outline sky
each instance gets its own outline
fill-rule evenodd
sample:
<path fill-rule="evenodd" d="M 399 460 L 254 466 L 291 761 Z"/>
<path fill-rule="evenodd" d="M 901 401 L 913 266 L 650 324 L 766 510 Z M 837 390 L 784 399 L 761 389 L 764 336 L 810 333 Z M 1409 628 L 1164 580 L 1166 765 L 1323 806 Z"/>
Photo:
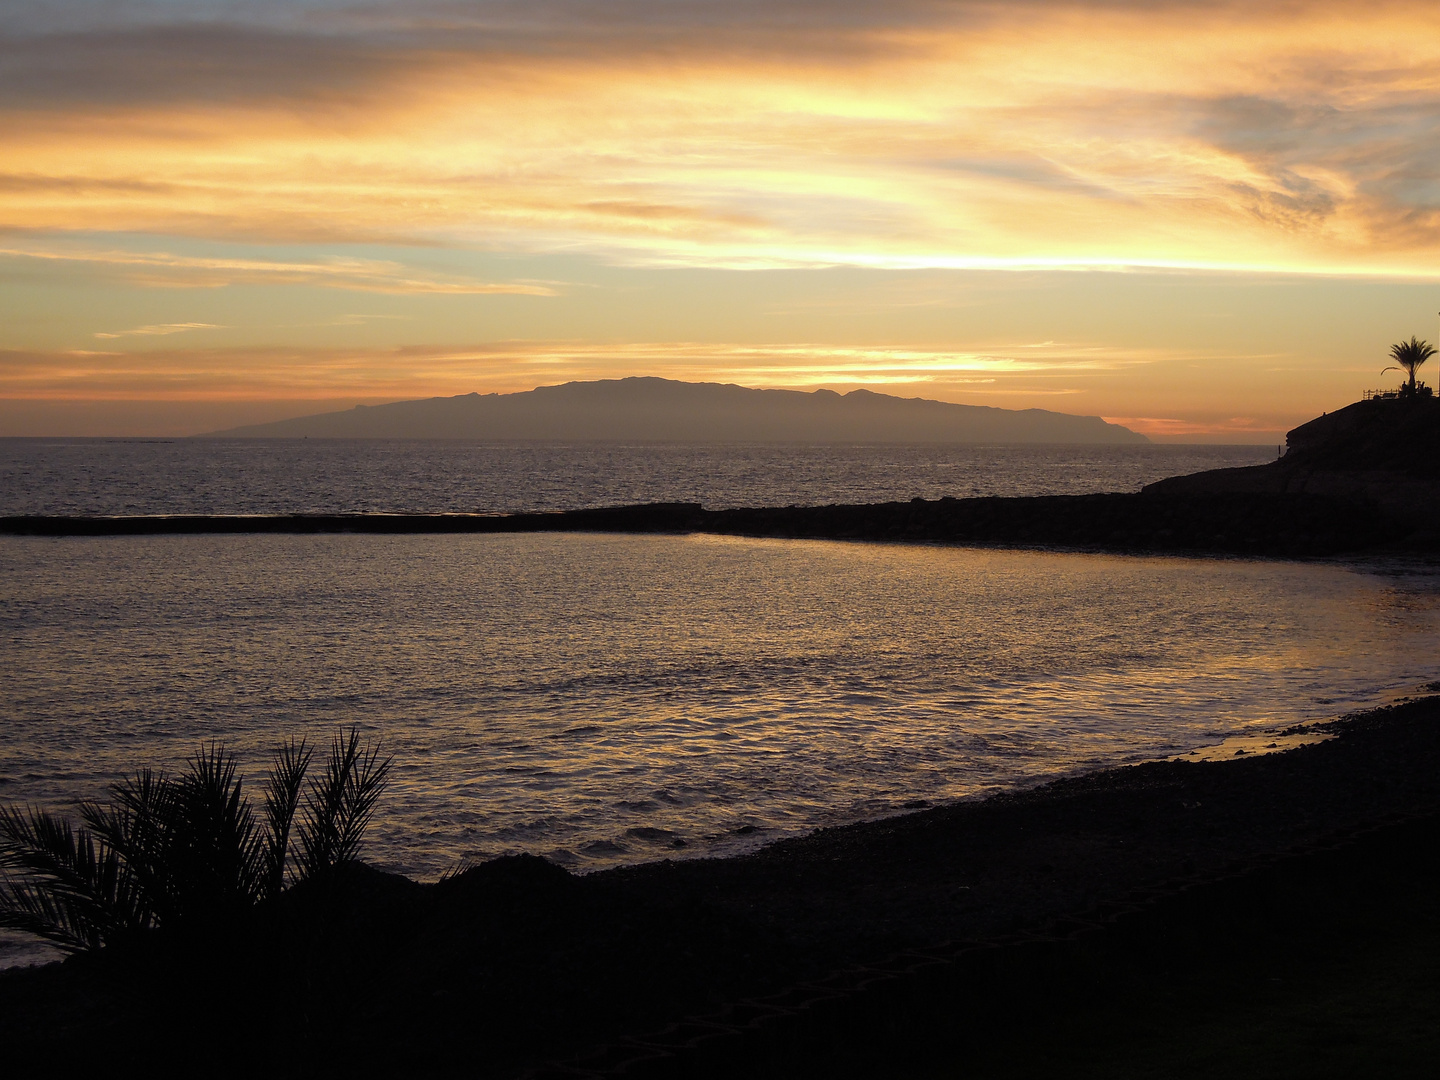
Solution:
<path fill-rule="evenodd" d="M 1103 416 L 1165 441 L 1279 443 L 1288 428 L 1399 380 L 1383 370 L 1392 342 L 1440 336 L 1440 5 L 1429 3 L 968 2 L 964 0 L 232 0 L 0 0 L 0 435 L 178 435 L 368 403 L 640 374 L 803 390 L 822 387 Z"/>

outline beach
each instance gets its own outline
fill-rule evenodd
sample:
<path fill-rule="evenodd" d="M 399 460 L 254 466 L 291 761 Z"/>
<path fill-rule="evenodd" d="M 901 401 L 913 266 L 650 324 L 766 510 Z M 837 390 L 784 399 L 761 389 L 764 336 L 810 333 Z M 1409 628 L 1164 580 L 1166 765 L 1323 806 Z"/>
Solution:
<path fill-rule="evenodd" d="M 1240 978 L 1258 943 L 1298 958 L 1378 956 L 1367 934 L 1405 938 L 1432 913 L 1434 815 L 1440 790 L 1440 698 L 1428 697 L 1336 721 L 1321 740 L 1280 753 L 1238 755 L 1227 761 L 1157 762 L 1057 781 L 1031 790 L 818 832 L 735 858 L 653 863 L 577 876 L 530 856 L 496 860 L 430 886 L 357 867 L 347 887 L 325 897 L 299 889 L 195 956 L 174 935 L 142 958 L 94 957 L 0 975 L 5 1046 L 12 1062 L 61 1067 L 195 1049 L 214 1040 L 216 1022 L 235 1033 L 220 1071 L 441 1073 L 461 1067 L 491 1076 L 807 1075 L 882 1075 L 886 1060 L 916 1074 L 1014 1055 L 1007 1038 L 1038 1052 L 1057 1025 L 1145 990 L 1184 996 L 1186 978 Z M 1371 997 L 1404 974 L 1385 967 Z"/>

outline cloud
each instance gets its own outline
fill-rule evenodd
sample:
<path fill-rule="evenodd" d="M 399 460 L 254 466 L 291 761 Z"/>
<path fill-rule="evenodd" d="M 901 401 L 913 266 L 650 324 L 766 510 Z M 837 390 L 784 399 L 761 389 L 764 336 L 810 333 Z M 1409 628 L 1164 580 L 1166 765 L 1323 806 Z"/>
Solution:
<path fill-rule="evenodd" d="M 588 251 L 614 260 L 665 265 L 1200 266 L 1336 273 L 1432 274 L 1439 248 L 1440 11 L 1423 4 L 1046 2 L 613 0 L 609 2 L 422 3 L 229 3 L 0 5 L 0 110 L 8 131 L 0 226 L 33 230 L 133 231 L 255 241 L 402 242 L 504 251 Z M 418 290 L 464 284 L 326 267 L 306 273 Z"/>
<path fill-rule="evenodd" d="M 1175 441 L 1187 437 L 1202 436 L 1212 439 L 1218 436 L 1230 436 L 1241 442 L 1253 441 L 1254 436 L 1263 434 L 1269 436 L 1285 430 L 1293 422 L 1284 417 L 1231 417 L 1198 415 L 1189 417 L 1154 417 L 1146 416 L 1130 417 L 1106 416 L 1101 418 L 1110 423 L 1118 424 L 1145 435 Z"/>
<path fill-rule="evenodd" d="M 193 322 L 146 325 L 122 331 L 108 332 L 97 332 L 92 336 L 102 339 L 112 339 L 133 336 L 164 336 L 196 330 L 213 329 L 224 329 L 225 327 L 215 324 Z"/>
<path fill-rule="evenodd" d="M 806 343 L 758 344 L 678 342 L 598 343 L 581 341 L 518 341 L 459 346 L 406 347 L 397 349 L 283 348 L 168 349 L 145 351 L 0 351 L 0 398 L 156 400 L 359 398 L 390 400 L 485 391 L 525 390 L 555 382 L 645 374 L 694 381 L 734 382 L 761 387 L 910 387 L 914 392 L 947 397 L 1000 392 L 1048 395 L 1075 393 L 1075 384 L 1175 357 L 1173 352 L 1115 349 L 1050 343 L 1017 345 L 972 352 L 908 347 L 849 347 Z M 168 327 L 144 327 L 129 334 L 164 334 Z"/>
<path fill-rule="evenodd" d="M 310 285 L 391 294 L 498 295 L 558 296 L 552 285 L 530 282 L 482 282 L 456 277 L 426 276 L 397 262 L 340 256 L 319 262 L 311 262 L 182 255 L 160 252 L 48 249 L 37 246 L 28 248 L 0 248 L 0 259 L 64 264 L 73 269 L 125 280 L 132 283 L 165 286 L 216 287 L 235 284 L 281 284 Z M 168 324 L 182 329 L 199 328 L 207 324 Z"/>

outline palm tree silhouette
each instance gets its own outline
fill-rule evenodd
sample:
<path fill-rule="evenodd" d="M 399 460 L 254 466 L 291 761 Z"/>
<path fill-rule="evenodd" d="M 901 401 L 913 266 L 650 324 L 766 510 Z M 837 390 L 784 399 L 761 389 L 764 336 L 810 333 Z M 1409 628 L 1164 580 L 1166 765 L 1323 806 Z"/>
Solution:
<path fill-rule="evenodd" d="M 1403 390 L 1412 396 L 1417 393 L 1416 370 L 1438 351 L 1426 341 L 1418 340 L 1412 335 L 1410 341 L 1397 343 L 1391 347 L 1390 355 L 1397 365 L 1408 374 L 1408 381 Z"/>
<path fill-rule="evenodd" d="M 112 802 L 82 804 L 80 827 L 40 808 L 0 805 L 0 926 L 45 937 L 69 952 L 96 950 L 158 926 L 211 921 L 279 895 L 288 885 L 325 875 L 335 866 L 355 860 L 377 802 L 388 783 L 393 761 L 353 729 L 335 735 L 319 779 L 306 776 L 314 753 L 304 740 L 288 742 L 276 749 L 259 814 L 245 793 L 235 758 L 215 743 L 201 748 L 178 778 L 143 770 L 111 787 Z"/>

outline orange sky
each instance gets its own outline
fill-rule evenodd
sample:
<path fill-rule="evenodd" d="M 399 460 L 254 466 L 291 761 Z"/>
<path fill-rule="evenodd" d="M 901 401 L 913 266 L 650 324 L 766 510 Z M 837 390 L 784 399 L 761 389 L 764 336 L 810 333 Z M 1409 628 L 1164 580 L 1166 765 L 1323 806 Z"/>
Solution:
<path fill-rule="evenodd" d="M 863 386 L 909 395 L 1103 415 L 1162 437 L 1261 442 L 1378 384 L 1389 342 L 1440 326 L 1440 9 L 1432 4 L 777 2 L 170 2 L 22 4 L 0 0 L 0 125 L 0 434 L 176 434 L 354 403 L 638 373 L 764 386 Z"/>

